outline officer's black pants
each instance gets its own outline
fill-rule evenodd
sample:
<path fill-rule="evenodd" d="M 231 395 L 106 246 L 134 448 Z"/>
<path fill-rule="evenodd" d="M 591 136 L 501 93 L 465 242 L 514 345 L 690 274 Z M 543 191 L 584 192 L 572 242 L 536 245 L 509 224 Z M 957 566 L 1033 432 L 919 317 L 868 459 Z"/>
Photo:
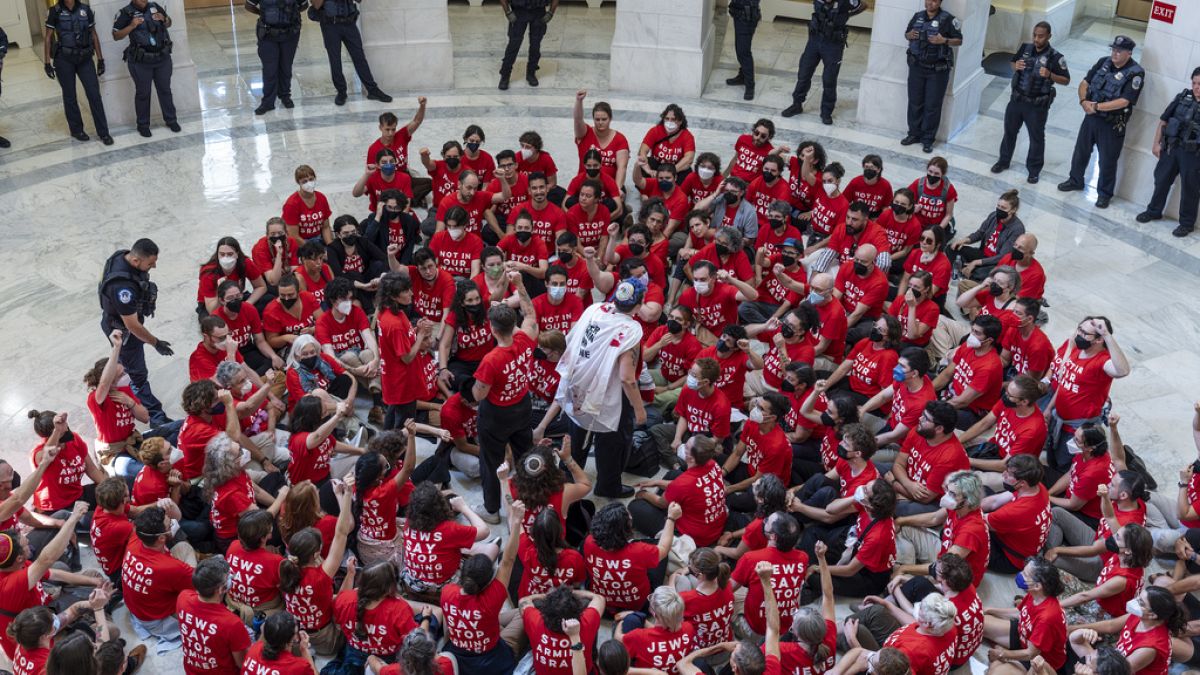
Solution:
<path fill-rule="evenodd" d="M 261 104 L 265 106 L 273 106 L 277 97 L 290 98 L 291 92 L 292 66 L 297 49 L 300 35 L 299 31 L 281 39 L 263 37 L 258 40 L 258 52 L 263 68 L 263 91 Z"/>
<path fill-rule="evenodd" d="M 1099 159 L 1099 173 L 1097 183 L 1098 196 L 1110 198 L 1114 194 L 1117 165 L 1123 145 L 1123 134 L 1119 134 L 1112 124 L 1098 115 L 1087 115 L 1083 120 L 1074 149 L 1069 176 L 1070 180 L 1078 184 L 1083 184 L 1085 172 L 1090 161 L 1093 145 L 1098 149 Z"/>
<path fill-rule="evenodd" d="M 1177 146 L 1168 150 L 1162 151 L 1154 172 L 1155 189 L 1147 209 L 1151 214 L 1162 215 L 1169 192 L 1177 176 L 1181 178 L 1180 208 L 1179 221 L 1181 226 L 1194 228 L 1197 216 L 1197 210 L 1200 203 L 1200 151 L 1188 151 L 1181 147 Z"/>
<path fill-rule="evenodd" d="M 519 458 L 533 448 L 530 420 L 532 409 L 531 397 L 527 394 L 522 400 L 512 406 L 498 406 L 486 399 L 479 402 L 477 438 L 480 450 L 480 474 L 486 511 L 497 513 L 500 506 L 500 485 L 495 471 L 505 460 L 506 446 L 511 446 L 513 458 Z"/>
<path fill-rule="evenodd" d="M 150 122 L 150 103 L 151 83 L 157 94 L 163 121 L 168 124 L 176 122 L 177 117 L 170 85 L 173 68 L 173 63 L 170 55 L 164 55 L 156 61 L 129 62 L 128 67 L 135 86 L 135 106 L 137 125 L 140 128 L 148 127 Z"/>
<path fill-rule="evenodd" d="M 751 86 L 755 83 L 754 62 L 752 51 L 752 43 L 759 19 L 750 20 L 743 18 L 732 18 L 734 32 L 736 57 L 739 65 L 739 72 L 747 86 Z"/>
<path fill-rule="evenodd" d="M 76 77 L 83 86 L 91 111 L 97 134 L 103 136 L 110 135 L 99 87 L 98 78 L 93 60 L 89 57 L 80 62 L 60 56 L 53 59 L 58 81 L 62 91 L 64 110 L 70 132 L 73 136 L 84 131 L 83 121 L 77 98 Z"/>
<path fill-rule="evenodd" d="M 1005 112 L 1004 123 L 1004 133 L 1000 147 L 999 162 L 1007 166 L 1011 161 L 1020 129 L 1023 124 L 1026 128 L 1029 136 L 1029 147 L 1025 163 L 1029 175 L 1039 175 L 1044 165 L 1045 129 L 1050 105 L 1038 106 L 1031 103 L 1010 100 Z"/>
<path fill-rule="evenodd" d="M 151 424 L 155 426 L 165 423 L 167 419 L 161 404 L 152 392 L 148 378 L 148 371 L 145 360 L 144 347 L 145 343 L 134 335 L 127 332 L 118 356 L 118 362 L 122 365 L 129 376 L 132 391 L 149 413 Z M 108 334 L 102 321 L 102 331 Z"/>
<path fill-rule="evenodd" d="M 940 70 L 920 65 L 910 65 L 908 77 L 908 106 L 907 111 L 908 135 L 917 139 L 924 144 L 933 144 L 940 123 L 944 97 L 949 84 L 950 72 L 949 68 Z"/>
<path fill-rule="evenodd" d="M 527 28 L 529 35 L 529 48 L 526 72 L 527 77 L 536 73 L 540 59 L 541 42 L 547 30 L 547 24 L 541 21 L 547 11 L 543 8 L 532 9 L 512 7 L 516 19 L 507 26 L 508 40 L 500 70 L 502 77 L 509 77 L 521 46 Z"/>
<path fill-rule="evenodd" d="M 612 498 L 621 497 L 622 484 L 621 480 L 633 439 L 634 415 L 632 404 L 622 395 L 622 408 L 617 430 L 612 432 L 591 432 L 590 443 L 584 444 L 589 432 L 571 421 L 570 432 L 573 459 L 582 467 L 586 467 L 589 446 L 594 447 L 596 462 L 596 479 L 594 495 Z"/>
<path fill-rule="evenodd" d="M 800 58 L 796 84 L 792 95 L 793 103 L 802 104 L 806 99 L 816 67 L 820 62 L 823 68 L 822 79 L 823 90 L 820 111 L 821 116 L 831 116 L 834 110 L 837 98 L 837 83 L 844 52 L 844 45 L 839 41 L 830 41 L 810 33 L 805 49 Z"/>
<path fill-rule="evenodd" d="M 363 49 L 362 38 L 355 22 L 339 23 L 329 23 L 323 22 L 320 24 L 323 41 L 330 65 L 332 81 L 337 92 L 344 95 L 347 90 L 347 85 L 343 72 L 341 57 L 341 48 L 344 44 L 354 66 L 356 73 L 367 91 L 377 89 L 377 85 L 373 77 Z"/>

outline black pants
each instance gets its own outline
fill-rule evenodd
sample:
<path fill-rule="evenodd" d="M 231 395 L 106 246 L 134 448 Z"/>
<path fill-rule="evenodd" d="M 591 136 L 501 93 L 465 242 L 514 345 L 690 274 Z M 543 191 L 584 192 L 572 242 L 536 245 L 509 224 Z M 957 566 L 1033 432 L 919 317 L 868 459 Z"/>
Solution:
<path fill-rule="evenodd" d="M 257 346 L 252 342 L 239 350 L 246 364 L 260 376 L 264 374 L 268 369 L 272 368 L 272 362 L 258 350 Z"/>
<path fill-rule="evenodd" d="M 332 81 L 338 94 L 346 95 L 347 85 L 343 72 L 341 57 L 341 48 L 344 44 L 351 58 L 357 75 L 368 92 L 377 89 L 377 85 L 372 75 L 363 49 L 362 38 L 355 22 L 340 23 L 322 22 L 320 26 L 324 45 L 329 61 Z"/>
<path fill-rule="evenodd" d="M 416 401 L 408 403 L 388 405 L 385 412 L 384 429 L 388 430 L 402 428 L 408 419 L 412 419 L 416 417 L 417 410 Z"/>
<path fill-rule="evenodd" d="M 478 439 L 480 451 L 481 480 L 486 511 L 496 514 L 500 507 L 500 483 L 494 472 L 505 460 L 506 445 L 511 447 L 514 458 L 519 458 L 533 448 L 531 428 L 529 424 L 532 406 L 529 394 L 512 406 L 498 406 L 486 399 L 479 402 L 478 417 Z"/>
<path fill-rule="evenodd" d="M 940 69 L 914 64 L 909 66 L 907 83 L 908 91 L 908 104 L 907 113 L 908 135 L 917 139 L 924 144 L 933 144 L 940 122 L 944 97 L 948 87 L 950 78 L 950 68 Z"/>
<path fill-rule="evenodd" d="M 618 429 L 614 432 L 589 432 L 572 421 L 570 433 L 573 457 L 580 466 L 585 468 L 589 451 L 589 446 L 594 447 L 596 462 L 596 479 L 594 494 L 603 497 L 616 498 L 621 496 L 622 486 L 622 476 L 632 444 L 634 420 L 633 407 L 622 394 L 622 408 Z M 585 440 L 590 433 L 590 443 L 585 444 Z"/>
<path fill-rule="evenodd" d="M 810 32 L 809 38 L 804 51 L 800 58 L 796 84 L 792 94 L 793 103 L 802 104 L 806 99 L 816 67 L 819 63 L 823 65 L 822 82 L 823 89 L 820 112 L 822 117 L 831 116 L 834 110 L 837 98 L 837 83 L 844 52 L 844 44 L 839 40 L 827 40 Z"/>
<path fill-rule="evenodd" d="M 263 92 L 261 104 L 267 106 L 274 105 L 277 96 L 285 99 L 291 97 L 292 66 L 299 42 L 300 34 L 298 30 L 293 34 L 278 39 L 265 36 L 258 39 L 258 52 L 263 68 Z"/>
<path fill-rule="evenodd" d="M 1005 548 L 994 531 L 989 533 L 990 543 L 990 552 L 987 570 L 1004 574 L 1015 574 L 1023 570 L 1014 564 L 1009 559 L 1005 553 Z"/>
<path fill-rule="evenodd" d="M 91 111 L 97 134 L 101 136 L 109 135 L 108 125 L 102 101 L 96 69 L 91 56 L 80 61 L 59 56 L 54 58 L 54 65 L 58 82 L 62 90 L 64 110 L 70 132 L 74 136 L 84 131 L 83 122 L 77 98 L 76 79 L 82 84 Z"/>
<path fill-rule="evenodd" d="M 1097 192 L 1099 197 L 1111 198 L 1114 193 L 1117 165 L 1123 146 L 1123 134 L 1119 133 L 1115 127 L 1101 115 L 1087 115 L 1082 122 L 1072 157 L 1069 178 L 1074 183 L 1083 184 L 1085 172 L 1090 161 L 1093 147 L 1098 148 L 1099 160 L 1099 172 L 1097 184 Z"/>
<path fill-rule="evenodd" d="M 732 21 L 734 30 L 735 48 L 736 57 L 739 65 L 739 73 L 743 78 L 746 86 L 754 86 L 755 78 L 754 61 L 752 51 L 752 42 L 759 21 L 758 17 L 752 20 L 748 18 L 733 17 Z"/>
<path fill-rule="evenodd" d="M 170 124 L 178 121 L 171 91 L 171 78 L 173 70 L 173 63 L 170 55 L 163 55 L 156 61 L 129 62 L 128 67 L 135 86 L 135 101 L 136 123 L 139 128 L 149 127 L 150 121 L 150 102 L 151 84 L 156 91 L 164 122 Z"/>
<path fill-rule="evenodd" d="M 163 410 L 162 405 L 152 392 L 148 378 L 148 371 L 145 359 L 144 348 L 145 343 L 132 334 L 127 333 L 118 356 L 118 361 L 124 368 L 130 379 L 132 391 L 146 408 L 149 413 L 151 425 L 158 426 L 165 424 L 169 421 Z M 102 321 L 101 328 L 106 334 L 104 322 Z"/>
<path fill-rule="evenodd" d="M 1039 106 L 1028 102 L 1020 102 L 1014 99 L 1008 103 L 1004 118 L 1004 133 L 1000 146 L 999 163 L 1007 166 L 1011 161 L 1020 128 L 1025 125 L 1029 136 L 1029 146 L 1025 164 L 1029 176 L 1039 175 L 1044 165 L 1045 131 L 1050 105 Z"/>
<path fill-rule="evenodd" d="M 529 48 L 526 72 L 527 77 L 536 73 L 540 59 L 541 51 L 541 42 L 547 31 L 547 24 L 542 21 L 547 11 L 543 8 L 533 9 L 513 7 L 514 21 L 507 26 L 508 40 L 500 69 L 501 76 L 506 78 L 510 76 L 527 29 L 529 34 Z"/>
<path fill-rule="evenodd" d="M 1200 205 L 1200 152 L 1186 150 L 1179 145 L 1170 149 L 1162 151 L 1154 172 L 1155 189 L 1147 209 L 1152 215 L 1161 216 L 1170 190 L 1177 176 L 1181 178 L 1181 183 L 1179 225 L 1189 228 L 1194 228 L 1196 222 L 1198 205 Z"/>
<path fill-rule="evenodd" d="M 881 572 L 872 572 L 864 567 L 853 575 L 846 577 L 832 576 L 834 594 L 839 597 L 864 597 L 870 595 L 884 595 L 891 577 L 891 570 L 885 570 Z M 801 604 L 809 604 L 821 597 L 820 580 L 819 575 L 809 575 L 801 593 Z"/>

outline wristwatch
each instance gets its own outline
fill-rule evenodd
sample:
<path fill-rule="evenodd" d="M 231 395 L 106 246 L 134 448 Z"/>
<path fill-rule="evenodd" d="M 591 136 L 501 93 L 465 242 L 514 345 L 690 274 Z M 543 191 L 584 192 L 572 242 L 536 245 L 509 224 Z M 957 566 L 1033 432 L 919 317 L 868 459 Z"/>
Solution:
<path fill-rule="evenodd" d="M 578 642 L 571 645 L 570 648 L 573 651 L 581 651 L 584 649 L 584 645 L 582 642 Z"/>

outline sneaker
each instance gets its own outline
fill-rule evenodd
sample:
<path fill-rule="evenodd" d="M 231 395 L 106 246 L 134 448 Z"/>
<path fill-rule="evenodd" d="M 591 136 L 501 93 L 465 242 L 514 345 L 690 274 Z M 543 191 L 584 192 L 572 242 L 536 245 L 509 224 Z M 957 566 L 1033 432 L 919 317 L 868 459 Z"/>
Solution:
<path fill-rule="evenodd" d="M 393 97 L 388 95 L 378 88 L 375 88 L 368 91 L 366 99 L 379 101 L 385 103 L 389 103 L 393 101 Z"/>
<path fill-rule="evenodd" d="M 915 144 L 920 140 L 916 137 L 911 135 L 907 135 L 899 142 L 903 146 L 907 146 Z"/>
<path fill-rule="evenodd" d="M 145 660 L 147 655 L 147 647 L 143 644 L 139 644 L 127 653 L 127 665 L 123 675 L 132 675 L 141 667 Z"/>
<path fill-rule="evenodd" d="M 294 102 L 290 96 L 281 96 L 279 99 L 285 109 L 290 109 L 294 108 Z"/>
<path fill-rule="evenodd" d="M 996 174 L 1000 173 L 1008 169 L 1009 165 L 1007 163 L 997 162 L 990 168 L 991 173 Z"/>
<path fill-rule="evenodd" d="M 255 114 L 260 116 L 266 114 L 266 113 L 275 109 L 273 105 L 261 104 L 263 105 L 258 106 L 254 111 Z"/>
<path fill-rule="evenodd" d="M 509 86 L 509 77 L 505 76 L 502 76 L 499 82 L 498 86 L 499 90 L 504 91 L 508 90 Z"/>
<path fill-rule="evenodd" d="M 1181 224 L 1175 228 L 1172 232 L 1173 237 L 1182 238 L 1186 237 L 1191 234 L 1194 230 L 1194 226 L 1186 226 Z"/>
<path fill-rule="evenodd" d="M 1103 209 L 1107 208 L 1110 204 L 1111 197 L 1105 196 L 1099 196 L 1095 203 L 1095 207 Z"/>
<path fill-rule="evenodd" d="M 1027 183 L 1032 184 L 1037 184 L 1040 178 L 1038 174 L 1030 174 L 1027 178 Z"/>
<path fill-rule="evenodd" d="M 802 104 L 794 103 L 782 111 L 781 115 L 786 118 L 789 118 L 803 113 L 803 109 Z"/>
<path fill-rule="evenodd" d="M 1080 191 L 1084 189 L 1083 185 L 1072 180 L 1069 179 L 1057 185 L 1058 190 L 1063 192 Z"/>
<path fill-rule="evenodd" d="M 471 508 L 485 523 L 492 525 L 500 525 L 501 519 L 499 512 L 488 512 L 482 503 Z"/>
<path fill-rule="evenodd" d="M 732 86 L 740 86 L 745 84 L 744 76 L 740 71 L 737 75 L 731 78 L 727 78 L 725 81 L 726 84 Z"/>
<path fill-rule="evenodd" d="M 345 92 L 338 92 L 335 96 L 334 103 L 338 106 L 343 106 L 347 100 L 347 96 Z"/>
<path fill-rule="evenodd" d="M 166 125 L 172 132 L 179 133 L 181 130 L 181 126 L 177 122 L 173 121 L 166 124 Z"/>
<path fill-rule="evenodd" d="M 1162 215 L 1160 214 L 1154 214 L 1147 210 L 1138 214 L 1135 218 L 1136 221 L 1140 223 L 1147 223 L 1156 220 L 1161 219 Z"/>

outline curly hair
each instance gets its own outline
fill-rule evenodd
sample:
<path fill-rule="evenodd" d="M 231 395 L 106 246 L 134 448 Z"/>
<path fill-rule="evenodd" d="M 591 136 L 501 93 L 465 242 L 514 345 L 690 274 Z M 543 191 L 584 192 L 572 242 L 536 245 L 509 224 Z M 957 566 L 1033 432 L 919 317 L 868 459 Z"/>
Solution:
<path fill-rule="evenodd" d="M 598 546 L 607 551 L 614 551 L 622 549 L 632 541 L 633 531 L 631 516 L 625 504 L 618 502 L 613 502 L 606 505 L 595 514 L 592 521 L 590 530 L 592 538 Z"/>
<path fill-rule="evenodd" d="M 407 435 L 403 429 L 396 429 L 381 432 L 371 439 L 366 446 L 366 451 L 378 453 L 393 466 L 400 466 L 405 456 L 407 448 Z"/>
<path fill-rule="evenodd" d="M 866 505 L 873 519 L 883 519 L 892 518 L 895 512 L 897 499 L 894 487 L 884 479 L 876 479 L 871 482 L 872 487 Z"/>
<path fill-rule="evenodd" d="M 776 475 L 768 473 L 762 476 L 752 484 L 751 490 L 756 502 L 755 517 L 765 520 L 770 514 L 780 511 L 786 511 L 788 496 L 787 489 Z"/>
<path fill-rule="evenodd" d="M 568 586 L 558 586 L 541 598 L 534 601 L 534 606 L 542 615 L 545 626 L 551 631 L 558 633 L 563 633 L 562 622 L 571 619 L 578 619 L 587 604 L 583 599 L 575 595 L 574 591 Z M 611 506 L 620 504 L 609 504 Z"/>
<path fill-rule="evenodd" d="M 515 489 L 515 498 L 520 499 L 530 511 L 548 505 L 552 496 L 562 491 L 565 482 L 562 471 L 558 467 L 558 459 L 550 448 L 539 445 L 515 461 L 512 472 L 512 479 Z"/>
<path fill-rule="evenodd" d="M 278 524 L 281 536 L 284 542 L 289 542 L 295 534 L 307 528 L 315 526 L 322 515 L 319 504 L 319 496 L 316 486 L 310 481 L 306 480 L 295 484 L 289 490 L 278 518 Z"/>
<path fill-rule="evenodd" d="M 186 386 L 182 393 L 182 408 L 188 415 L 199 416 L 209 413 L 217 401 L 217 387 L 215 383 L 208 379 L 193 382 Z"/>
<path fill-rule="evenodd" d="M 444 522 L 453 518 L 454 514 L 448 500 L 441 492 L 437 485 L 431 482 L 421 482 L 412 492 L 407 510 L 408 520 L 407 527 L 418 531 L 431 532 Z"/>

